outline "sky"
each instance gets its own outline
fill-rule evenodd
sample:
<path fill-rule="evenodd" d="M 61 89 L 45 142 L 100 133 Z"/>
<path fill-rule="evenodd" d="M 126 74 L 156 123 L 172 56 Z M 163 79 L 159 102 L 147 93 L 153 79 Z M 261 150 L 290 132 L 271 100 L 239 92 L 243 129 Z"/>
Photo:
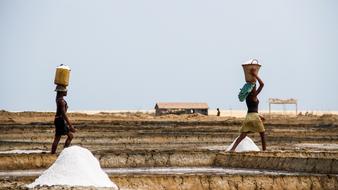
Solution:
<path fill-rule="evenodd" d="M 56 67 L 61 64 L 68 65 L 71 69 L 70 83 L 67 99 L 70 110 L 134 110 L 153 109 L 156 102 L 208 102 L 210 109 L 246 109 L 245 103 L 239 101 L 237 96 L 245 81 L 241 63 L 255 57 L 262 66 L 259 74 L 266 85 L 259 96 L 261 109 L 268 109 L 268 98 L 297 98 L 300 110 L 320 110 L 327 111 L 338 110 L 338 15 L 338 0 L 275 0 L 246 0 L 231 1 L 172 0 L 168 1 L 154 0 L 91 0 L 0 0 L 0 109 L 12 111 L 55 111 L 54 73 Z M 282 109 L 277 104 L 274 109 Z"/>

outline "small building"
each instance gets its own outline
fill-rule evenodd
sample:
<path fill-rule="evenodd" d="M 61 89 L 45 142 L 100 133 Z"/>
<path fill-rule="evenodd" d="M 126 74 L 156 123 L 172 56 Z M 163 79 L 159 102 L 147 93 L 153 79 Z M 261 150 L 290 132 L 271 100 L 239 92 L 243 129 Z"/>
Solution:
<path fill-rule="evenodd" d="M 183 102 L 179 103 L 169 102 L 157 102 L 155 106 L 155 111 L 156 115 L 171 114 L 187 114 L 200 113 L 198 114 L 208 115 L 208 108 L 209 108 L 207 103 L 187 103 Z"/>

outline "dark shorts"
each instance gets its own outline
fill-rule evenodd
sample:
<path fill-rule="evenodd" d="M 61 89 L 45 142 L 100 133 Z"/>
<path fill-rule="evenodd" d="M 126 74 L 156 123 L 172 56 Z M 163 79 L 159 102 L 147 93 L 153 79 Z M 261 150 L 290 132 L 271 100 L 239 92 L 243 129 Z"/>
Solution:
<path fill-rule="evenodd" d="M 65 120 L 61 117 L 57 117 L 57 119 L 56 117 L 54 121 L 55 129 L 55 134 L 56 136 L 67 135 L 69 133 L 69 129 L 67 125 Z"/>

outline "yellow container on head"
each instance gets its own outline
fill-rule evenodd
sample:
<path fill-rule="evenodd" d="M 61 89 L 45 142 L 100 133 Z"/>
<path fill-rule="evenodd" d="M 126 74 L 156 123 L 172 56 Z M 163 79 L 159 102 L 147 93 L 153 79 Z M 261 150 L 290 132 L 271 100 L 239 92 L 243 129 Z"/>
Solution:
<path fill-rule="evenodd" d="M 62 64 L 56 68 L 55 77 L 54 82 L 56 85 L 67 86 L 69 85 L 70 69 L 69 67 Z"/>

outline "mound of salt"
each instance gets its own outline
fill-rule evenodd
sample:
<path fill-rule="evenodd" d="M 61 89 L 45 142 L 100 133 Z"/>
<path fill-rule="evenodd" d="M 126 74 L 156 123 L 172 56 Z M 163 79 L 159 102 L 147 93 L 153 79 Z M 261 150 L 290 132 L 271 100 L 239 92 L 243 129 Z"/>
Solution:
<path fill-rule="evenodd" d="M 77 186 L 83 186 L 106 187 L 110 187 L 113 189 L 118 189 L 118 187 L 110 180 L 108 176 L 101 168 L 99 162 L 88 149 L 83 148 L 78 146 L 72 146 L 63 150 L 55 162 L 52 166 L 42 173 L 43 174 L 32 183 L 26 186 L 29 188 L 33 188 L 37 186 L 50 186 L 54 185 Z"/>
<path fill-rule="evenodd" d="M 238 145 L 235 150 L 235 152 L 253 151 L 260 151 L 260 150 L 257 146 L 252 140 L 251 138 L 247 137 L 245 137 Z M 238 137 L 233 141 L 233 142 L 227 149 L 228 152 L 233 146 Z"/>

